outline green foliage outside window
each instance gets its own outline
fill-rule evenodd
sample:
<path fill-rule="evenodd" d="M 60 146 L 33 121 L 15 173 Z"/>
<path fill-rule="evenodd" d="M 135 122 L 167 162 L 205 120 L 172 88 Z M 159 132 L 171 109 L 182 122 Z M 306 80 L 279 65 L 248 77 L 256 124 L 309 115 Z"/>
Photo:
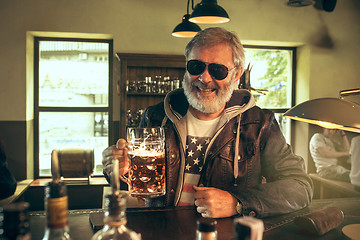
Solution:
<path fill-rule="evenodd" d="M 269 92 L 265 95 L 256 95 L 257 105 L 268 108 L 286 108 L 290 107 L 291 101 L 291 60 L 292 58 L 290 50 L 268 49 L 258 49 L 246 48 L 245 51 L 247 64 L 250 64 L 250 83 L 252 88 L 266 90 Z"/>

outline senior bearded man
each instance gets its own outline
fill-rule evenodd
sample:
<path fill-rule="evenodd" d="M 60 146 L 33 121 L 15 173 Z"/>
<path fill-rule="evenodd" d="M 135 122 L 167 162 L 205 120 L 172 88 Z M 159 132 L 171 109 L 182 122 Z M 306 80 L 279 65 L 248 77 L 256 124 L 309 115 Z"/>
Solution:
<path fill-rule="evenodd" d="M 312 181 L 304 171 L 304 162 L 301 157 L 294 155 L 281 132 L 273 112 L 257 107 L 254 98 L 248 90 L 237 89 L 238 81 L 243 73 L 245 61 L 244 50 L 236 35 L 222 28 L 207 28 L 196 35 L 185 48 L 186 68 L 182 84 L 183 89 L 177 89 L 167 94 L 163 103 L 147 108 L 139 126 L 164 126 L 166 141 L 166 195 L 161 197 L 144 199 L 146 206 L 161 207 L 195 205 L 203 217 L 221 218 L 236 215 L 251 215 L 259 218 L 298 210 L 307 206 L 312 198 Z M 127 142 L 123 139 L 119 139 L 116 145 L 108 147 L 103 152 L 104 175 L 108 177 L 112 174 L 112 159 L 120 159 L 120 173 L 125 174 L 129 169 L 129 159 L 127 155 Z M 261 180 L 266 178 L 266 184 Z"/>

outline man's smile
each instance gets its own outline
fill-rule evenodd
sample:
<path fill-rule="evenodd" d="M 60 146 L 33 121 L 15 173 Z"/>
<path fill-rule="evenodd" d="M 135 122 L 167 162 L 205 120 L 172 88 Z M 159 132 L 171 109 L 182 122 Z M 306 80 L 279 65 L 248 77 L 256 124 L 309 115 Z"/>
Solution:
<path fill-rule="evenodd" d="M 217 94 L 216 93 L 218 89 L 214 84 L 205 84 L 199 81 L 192 83 L 194 89 L 202 96 L 209 96 L 215 94 Z"/>
<path fill-rule="evenodd" d="M 209 95 L 213 93 L 218 89 L 214 88 L 206 88 L 196 87 L 198 91 L 199 91 L 201 95 Z"/>

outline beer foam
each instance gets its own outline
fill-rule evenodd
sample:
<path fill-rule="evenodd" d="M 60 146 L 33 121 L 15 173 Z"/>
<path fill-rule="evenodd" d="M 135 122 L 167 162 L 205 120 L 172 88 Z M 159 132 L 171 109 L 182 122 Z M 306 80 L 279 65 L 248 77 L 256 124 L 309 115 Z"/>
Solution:
<path fill-rule="evenodd" d="M 129 150 L 129 154 L 141 157 L 157 157 L 165 155 L 165 151 L 164 150 L 160 151 L 153 150 L 149 151 L 142 149 L 136 149 L 132 150 Z"/>

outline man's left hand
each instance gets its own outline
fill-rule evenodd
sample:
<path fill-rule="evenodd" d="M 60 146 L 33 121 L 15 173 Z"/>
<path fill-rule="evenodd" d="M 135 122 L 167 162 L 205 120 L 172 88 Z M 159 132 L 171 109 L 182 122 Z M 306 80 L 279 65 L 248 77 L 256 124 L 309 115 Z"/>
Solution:
<path fill-rule="evenodd" d="M 195 194 L 194 192 L 195 202 L 196 207 L 197 205 L 197 210 L 203 217 L 212 218 L 220 218 L 229 217 L 237 214 L 236 207 L 237 203 L 237 199 L 228 192 L 216 188 L 210 187 L 198 187 L 194 186 Z"/>

